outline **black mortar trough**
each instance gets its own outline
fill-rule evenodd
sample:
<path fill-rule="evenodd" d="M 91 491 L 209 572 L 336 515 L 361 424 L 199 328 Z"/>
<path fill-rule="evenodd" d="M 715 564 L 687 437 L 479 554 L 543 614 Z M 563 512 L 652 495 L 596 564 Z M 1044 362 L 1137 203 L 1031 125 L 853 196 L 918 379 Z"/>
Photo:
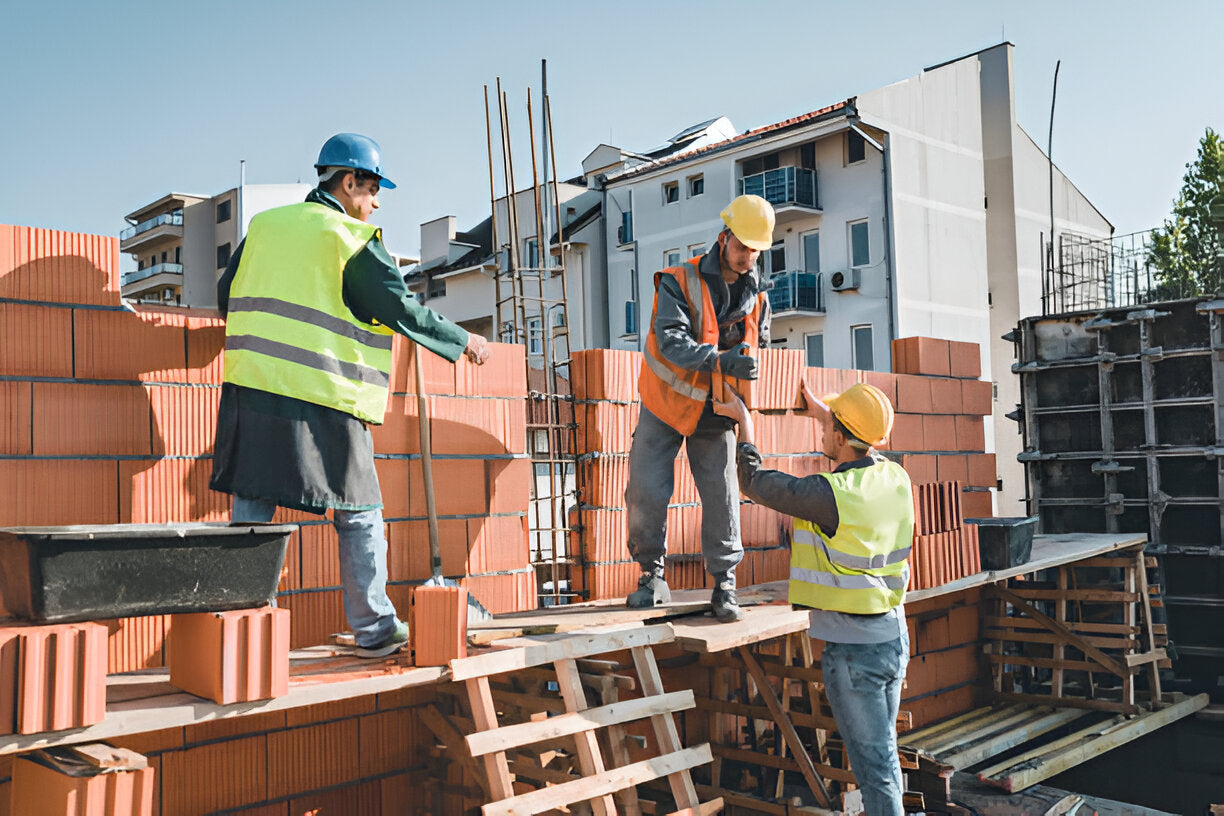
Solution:
<path fill-rule="evenodd" d="M 1031 556 L 1031 548 L 1038 517 L 982 518 L 966 518 L 964 523 L 977 525 L 978 531 L 981 566 L 987 570 L 999 570 L 1017 566 L 1027 563 Z"/>
<path fill-rule="evenodd" d="M 53 623 L 148 615 L 263 607 L 274 599 L 293 525 L 196 523 L 167 525 L 120 524 L 116 525 L 0 528 L 0 619 Z"/>

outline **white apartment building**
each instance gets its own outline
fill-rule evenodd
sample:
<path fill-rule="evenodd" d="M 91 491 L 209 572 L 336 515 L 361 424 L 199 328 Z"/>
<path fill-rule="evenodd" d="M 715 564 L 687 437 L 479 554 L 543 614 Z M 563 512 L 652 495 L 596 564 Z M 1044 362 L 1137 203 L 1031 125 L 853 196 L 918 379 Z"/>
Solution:
<path fill-rule="evenodd" d="M 993 422 L 987 422 L 987 449 L 997 453 L 1001 487 L 995 511 L 1002 515 L 1021 515 L 1024 486 L 1018 426 L 1004 415 L 1019 403 L 1018 379 L 1011 373 L 1012 345 L 1001 339 L 1024 316 L 1040 313 L 1042 253 L 1041 234 L 1049 231 L 1049 168 L 1043 152 L 1015 121 L 1012 45 L 1006 43 L 927 69 L 918 76 L 682 154 L 605 171 L 599 178 L 606 196 L 604 227 L 607 244 L 608 316 L 611 347 L 643 349 L 650 316 L 654 272 L 705 251 L 722 226 L 718 213 L 736 194 L 760 193 L 774 204 L 777 217 L 773 248 L 762 255 L 762 272 L 772 283 L 773 343 L 807 351 L 809 365 L 890 371 L 890 340 L 919 334 L 980 344 L 983 376 L 997 386 Z M 1113 228 L 1092 204 L 1054 167 L 1055 230 L 1095 238 L 1108 238 Z"/>
<path fill-rule="evenodd" d="M 216 308 L 216 282 L 256 213 L 278 206 L 302 201 L 312 187 L 306 184 L 240 185 L 214 196 L 170 193 L 125 215 L 129 226 L 120 233 L 120 252 L 129 254 L 137 267 L 122 273 L 121 296 L 129 300 L 204 308 Z"/>

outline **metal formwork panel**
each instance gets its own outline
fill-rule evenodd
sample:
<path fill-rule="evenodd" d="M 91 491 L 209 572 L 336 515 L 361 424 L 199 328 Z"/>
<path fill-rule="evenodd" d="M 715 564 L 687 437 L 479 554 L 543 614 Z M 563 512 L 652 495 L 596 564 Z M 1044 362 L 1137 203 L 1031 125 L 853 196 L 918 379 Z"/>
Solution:
<path fill-rule="evenodd" d="M 1170 636 L 1184 648 L 1186 673 L 1202 678 L 1205 660 L 1224 684 L 1224 643 L 1192 620 L 1216 619 L 1224 604 L 1224 532 L 1224 315 L 1224 300 L 1199 298 L 1174 302 L 1025 319 L 1011 337 L 1016 341 L 1022 401 L 1018 415 L 1022 428 L 1030 514 L 1039 516 L 1041 532 L 1146 532 L 1169 575 L 1164 590 L 1170 601 Z M 1200 586 L 1188 577 L 1203 574 L 1219 578 Z"/>

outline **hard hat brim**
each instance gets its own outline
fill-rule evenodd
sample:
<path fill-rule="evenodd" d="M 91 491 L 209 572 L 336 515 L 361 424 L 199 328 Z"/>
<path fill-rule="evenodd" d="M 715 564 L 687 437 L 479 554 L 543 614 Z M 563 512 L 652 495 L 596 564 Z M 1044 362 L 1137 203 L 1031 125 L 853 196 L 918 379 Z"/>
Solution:
<path fill-rule="evenodd" d="M 746 240 L 737 235 L 736 236 L 737 240 L 748 248 L 762 252 L 769 250 L 773 244 L 770 241 Z M 731 231 L 734 235 L 734 230 Z"/>

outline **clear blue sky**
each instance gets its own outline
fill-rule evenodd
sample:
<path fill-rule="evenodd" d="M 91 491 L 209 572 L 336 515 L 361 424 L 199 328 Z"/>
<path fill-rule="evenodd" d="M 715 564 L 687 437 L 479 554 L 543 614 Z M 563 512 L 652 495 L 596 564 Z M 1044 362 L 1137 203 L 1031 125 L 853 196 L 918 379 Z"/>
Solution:
<path fill-rule="evenodd" d="M 237 184 L 243 158 L 249 183 L 313 181 L 312 164 L 321 143 L 337 130 L 363 132 L 381 141 L 387 173 L 401 188 L 384 194 L 376 219 L 396 251 L 416 252 L 420 222 L 451 213 L 463 230 L 488 214 L 483 87 L 499 77 L 511 100 L 520 187 L 526 176 L 525 93 L 539 94 L 540 58 L 547 58 L 560 172 L 576 176 L 582 158 L 601 141 L 636 151 L 656 146 L 690 124 L 725 114 L 740 131 L 787 118 L 920 73 L 923 68 L 1008 40 L 1014 43 L 1018 121 L 1044 147 L 1054 65 L 1061 58 L 1053 150 L 1055 161 L 1122 233 L 1153 227 L 1166 215 L 1205 128 L 1224 129 L 1224 83 L 1220 76 L 1224 4 L 1218 0 L 1030 2 L 880 0 L 874 3 L 623 0 L 617 3 L 475 1 L 327 3 L 304 0 L 101 2 L 95 0 L 10 1 L 0 11 L 0 155 L 4 164 L 0 222 L 114 235 L 123 227 L 123 214 L 170 191 L 214 194 Z"/>

